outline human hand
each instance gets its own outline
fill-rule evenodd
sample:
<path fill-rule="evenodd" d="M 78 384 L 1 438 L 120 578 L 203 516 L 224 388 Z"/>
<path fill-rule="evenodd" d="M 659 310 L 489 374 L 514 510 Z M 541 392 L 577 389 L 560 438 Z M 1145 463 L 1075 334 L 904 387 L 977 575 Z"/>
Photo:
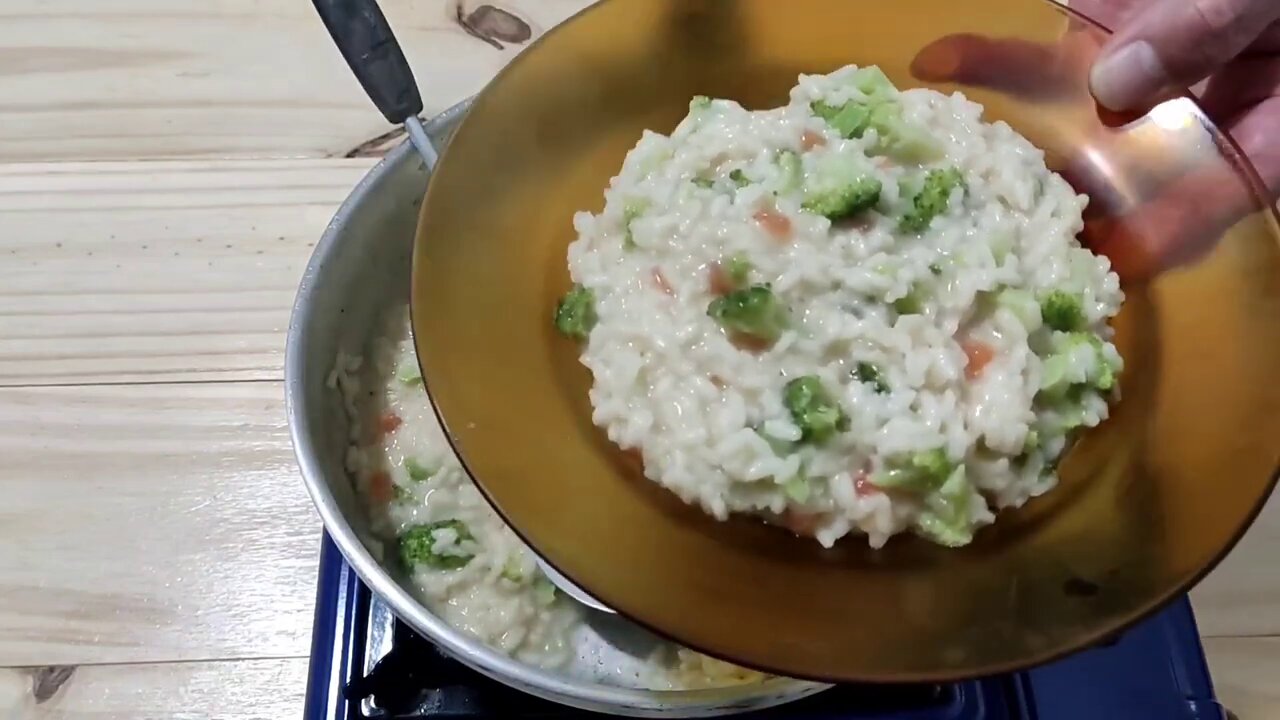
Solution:
<path fill-rule="evenodd" d="M 1275 0 L 1073 0 L 1071 7 L 1119 31 L 1110 37 L 1085 23 L 1073 20 L 1061 40 L 1048 45 L 974 35 L 949 35 L 925 47 L 916 58 L 911 71 L 922 80 L 985 87 L 1035 101 L 1087 100 L 1084 77 L 1101 106 L 1114 110 L 1146 110 L 1186 86 L 1197 86 L 1204 110 L 1216 124 L 1232 134 L 1258 170 L 1272 202 L 1280 193 L 1280 144 L 1266 133 L 1280 126 L 1280 2 Z M 1133 139 L 1108 127 L 1116 118 L 1100 118 L 1081 141 L 1084 151 L 1061 170 L 1078 187 L 1095 197 L 1086 220 L 1086 240 L 1095 251 L 1105 253 L 1126 280 L 1146 280 L 1166 269 L 1198 258 L 1235 222 L 1264 205 L 1234 167 L 1216 157 L 1187 174 L 1178 169 L 1153 174 L 1132 167 L 1119 171 L 1128 181 L 1145 174 L 1150 184 L 1137 190 L 1127 182 L 1127 197 L 1106 197 L 1118 170 L 1108 166 L 1134 144 Z"/>

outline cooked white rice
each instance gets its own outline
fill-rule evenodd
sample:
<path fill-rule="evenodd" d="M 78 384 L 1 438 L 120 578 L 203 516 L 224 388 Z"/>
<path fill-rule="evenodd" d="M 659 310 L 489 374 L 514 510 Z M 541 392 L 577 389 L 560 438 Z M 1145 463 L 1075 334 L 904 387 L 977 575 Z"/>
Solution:
<path fill-rule="evenodd" d="M 599 641 L 581 640 L 587 632 L 583 608 L 557 592 L 538 567 L 533 554 L 487 503 L 448 445 L 421 380 L 410 334 L 407 305 L 391 312 L 384 335 L 375 340 L 368 356 L 340 354 L 328 382 L 341 393 L 352 436 L 345 463 L 359 493 L 366 499 L 375 532 L 393 548 L 417 527 L 442 523 L 431 535 L 430 552 L 437 557 L 458 558 L 459 567 L 437 567 L 421 563 L 408 563 L 418 598 L 433 612 L 452 625 L 529 665 L 545 668 L 565 668 L 577 657 L 580 647 L 599 645 Z M 593 676 L 618 684 L 662 690 L 714 687 L 761 681 L 766 676 L 663 643 L 650 656 L 639 658 L 623 667 L 593 669 Z"/>
<path fill-rule="evenodd" d="M 698 101 L 670 136 L 646 131 L 606 190 L 604 211 L 574 217 L 578 238 L 568 249 L 570 275 L 592 300 L 595 317 L 580 358 L 593 374 L 593 419 L 619 447 L 641 451 L 647 476 L 720 519 L 737 512 L 761 515 L 828 545 L 857 530 L 877 548 L 896 532 L 913 531 L 949 545 L 961 545 L 1000 508 L 1019 506 L 1056 485 L 1056 463 L 1074 429 L 1100 423 L 1114 388 L 1092 379 L 1121 368 L 1107 324 L 1124 298 L 1106 260 L 1077 243 L 1087 199 L 1045 166 L 1043 153 L 1005 124 L 981 122 L 982 107 L 961 95 L 875 86 L 878 70 L 847 67 L 826 76 L 802 76 L 785 107 L 751 112 L 729 100 Z M 708 311 L 724 289 L 726 264 L 749 262 L 751 285 L 766 285 L 791 318 L 775 343 L 746 347 Z M 816 379 L 847 417 L 841 431 L 825 442 L 800 442 L 803 428 L 784 400 L 788 382 L 806 375 Z M 834 173 L 878 179 L 881 187 L 875 207 L 834 223 L 803 204 Z M 847 138 L 814 111 L 814 103 L 896 106 L 901 121 Z M 943 195 L 944 210 L 920 233 L 901 227 L 929 170 L 958 169 L 963 185 Z M 880 486 L 925 452 L 944 453 L 948 463 L 947 490 Z M 1073 333 L 1046 328 L 1037 302 L 1056 289 L 1077 300 L 1083 318 Z M 927 149 L 912 156 L 891 146 L 901 127 Z M 802 180 L 787 176 L 786 153 L 800 157 Z M 881 386 L 860 376 L 859 363 L 879 372 Z M 1049 383 L 1071 388 L 1066 398 L 1041 391 Z"/>

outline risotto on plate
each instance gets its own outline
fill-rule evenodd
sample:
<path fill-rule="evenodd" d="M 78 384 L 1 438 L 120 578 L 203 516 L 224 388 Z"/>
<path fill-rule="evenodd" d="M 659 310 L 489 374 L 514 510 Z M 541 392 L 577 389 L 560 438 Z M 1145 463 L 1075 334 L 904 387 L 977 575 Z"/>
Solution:
<path fill-rule="evenodd" d="M 1075 432 L 1105 419 L 1122 365 L 1107 323 L 1124 301 L 1116 274 L 1077 240 L 1087 199 L 1046 166 L 1043 152 L 1002 122 L 983 123 L 982 108 L 959 93 L 896 89 L 877 67 L 845 67 L 828 75 L 801 76 L 784 107 L 751 111 L 730 100 L 694 97 L 688 115 L 669 136 L 646 131 L 607 188 L 602 212 L 577 214 L 567 261 L 573 286 L 554 310 L 555 327 L 582 343 L 581 362 L 591 371 L 593 420 L 619 448 L 640 452 L 647 476 L 721 520 L 733 513 L 755 514 L 829 546 L 846 534 L 860 532 L 875 547 L 906 531 L 947 546 L 963 546 L 1003 508 L 1016 507 L 1056 486 L 1056 464 Z"/>

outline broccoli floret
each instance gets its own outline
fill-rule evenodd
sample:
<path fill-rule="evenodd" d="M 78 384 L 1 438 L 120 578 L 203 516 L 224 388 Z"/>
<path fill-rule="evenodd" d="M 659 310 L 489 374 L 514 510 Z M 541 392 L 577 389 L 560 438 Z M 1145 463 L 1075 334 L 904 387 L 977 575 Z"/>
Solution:
<path fill-rule="evenodd" d="M 873 154 L 883 155 L 905 163 L 922 163 L 940 159 L 943 154 L 943 148 L 936 138 L 925 129 L 904 119 L 902 115 L 901 107 L 895 102 L 886 102 L 875 105 L 871 110 L 867 123 L 867 128 L 876 130 L 876 142 L 872 150 Z"/>
<path fill-rule="evenodd" d="M 899 228 L 901 232 L 918 233 L 928 228 L 934 218 L 946 210 L 953 191 L 957 188 L 965 188 L 965 183 L 963 177 L 957 168 L 937 169 L 928 171 L 921 187 L 912 200 L 912 208 L 900 219 Z"/>
<path fill-rule="evenodd" d="M 832 105 L 822 101 L 813 102 L 811 108 L 815 116 L 822 118 L 844 138 L 856 138 L 862 136 L 869 124 L 871 112 L 867 105 L 854 101 L 850 101 L 838 106 Z"/>
<path fill-rule="evenodd" d="M 853 73 L 852 84 L 872 102 L 883 101 L 891 99 L 899 93 L 896 87 L 878 66 L 873 65 L 860 68 Z"/>
<path fill-rule="evenodd" d="M 744 171 L 740 169 L 734 169 L 729 174 L 729 179 L 739 187 L 744 187 L 750 184 L 750 180 L 746 175 Z"/>
<path fill-rule="evenodd" d="M 623 223 L 625 232 L 624 245 L 627 249 L 631 249 L 635 247 L 632 225 L 633 221 L 642 215 L 648 209 L 649 201 L 642 199 L 630 199 L 624 204 L 623 213 Z"/>
<path fill-rule="evenodd" d="M 900 315 L 908 315 L 919 314 L 923 312 L 925 299 L 923 290 L 918 286 L 913 286 L 908 293 L 908 294 L 894 301 L 893 306 L 896 312 Z"/>
<path fill-rule="evenodd" d="M 804 504 L 811 496 L 812 488 L 808 480 L 800 473 L 787 480 L 782 486 L 784 494 L 793 502 L 799 504 Z"/>
<path fill-rule="evenodd" d="M 778 339 L 790 323 L 787 310 L 774 294 L 769 285 L 764 284 L 734 291 L 711 302 L 707 313 L 728 331 L 772 344 Z"/>
<path fill-rule="evenodd" d="M 1039 449 L 1041 440 L 1039 432 L 1034 429 L 1030 429 L 1026 434 L 1022 451 L 1025 456 Z"/>
<path fill-rule="evenodd" d="M 746 285 L 753 269 L 752 263 L 745 257 L 741 255 L 734 255 L 725 262 L 723 268 L 728 278 L 734 287 L 740 288 Z"/>
<path fill-rule="evenodd" d="M 1006 308 L 1021 322 L 1028 333 L 1033 332 L 1041 327 L 1042 321 L 1041 306 L 1036 301 L 1031 292 L 1024 289 L 1007 287 L 1000 290 L 996 296 L 997 306 Z"/>
<path fill-rule="evenodd" d="M 890 387 L 883 377 L 882 371 L 874 364 L 867 362 L 858 362 L 856 366 L 855 375 L 860 382 L 871 385 L 877 394 L 885 394 L 890 392 Z"/>
<path fill-rule="evenodd" d="M 569 337 L 585 340 L 598 320 L 594 305 L 594 294 L 591 290 L 580 285 L 576 284 L 559 302 L 555 310 L 554 323 L 558 331 Z"/>
<path fill-rule="evenodd" d="M 405 466 L 411 480 L 418 482 L 424 482 L 438 471 L 429 468 L 415 459 L 410 457 L 405 460 Z"/>
<path fill-rule="evenodd" d="M 519 557 L 509 557 L 505 563 L 501 572 L 500 577 L 514 583 L 523 583 L 526 578 L 524 571 L 524 564 Z"/>
<path fill-rule="evenodd" d="M 833 220 L 847 217 L 871 208 L 878 202 L 882 186 L 880 181 L 872 176 L 861 162 L 850 157 L 833 154 L 824 157 L 807 179 L 802 206 L 805 210 L 823 215 Z"/>
<path fill-rule="evenodd" d="M 716 181 L 712 178 L 699 175 L 693 178 L 692 182 L 695 186 L 706 189 L 711 189 L 714 185 Z"/>
<path fill-rule="evenodd" d="M 555 586 L 548 578 L 539 576 L 533 583 L 533 596 L 536 603 L 544 607 L 552 605 L 557 597 L 557 590 Z"/>
<path fill-rule="evenodd" d="M 690 100 L 689 109 L 691 113 L 709 108 L 712 102 L 709 97 L 702 95 L 696 95 Z"/>
<path fill-rule="evenodd" d="M 829 440 L 838 432 L 844 432 L 850 428 L 850 420 L 843 410 L 822 385 L 818 377 L 810 375 L 793 379 L 784 386 L 783 403 L 790 413 L 794 422 L 801 431 L 801 441 L 817 444 L 822 444 Z"/>
<path fill-rule="evenodd" d="M 826 190 L 808 191 L 802 205 L 803 209 L 823 215 L 832 220 L 836 220 L 851 216 L 873 207 L 878 202 L 882 186 L 880 180 L 870 177 L 861 177 L 842 187 Z"/>
<path fill-rule="evenodd" d="M 1086 321 L 1080 296 L 1061 290 L 1053 290 L 1040 299 L 1040 311 L 1044 324 L 1054 330 L 1066 332 L 1084 329 Z"/>
<path fill-rule="evenodd" d="M 400 557 L 407 568 L 423 565 L 440 570 L 457 569 L 463 567 L 473 559 L 474 553 L 469 551 L 463 544 L 474 542 L 474 537 L 464 522 L 454 519 L 450 519 L 410 527 L 400 535 L 399 542 Z M 434 549 L 447 533 L 452 533 L 455 539 L 453 543 L 439 552 Z"/>
<path fill-rule="evenodd" d="M 789 150 L 784 150 L 779 153 L 777 160 L 780 172 L 778 189 L 778 193 L 787 193 L 798 189 L 801 185 L 803 177 L 801 160 L 798 154 Z"/>
<path fill-rule="evenodd" d="M 1105 351 L 1104 343 L 1097 335 L 1087 332 L 1055 332 L 1050 340 L 1050 354 L 1043 359 L 1040 386 L 1038 397 L 1051 401 L 1075 401 L 1084 390 L 1091 388 L 1104 393 L 1114 389 L 1117 368 Z"/>
<path fill-rule="evenodd" d="M 878 487 L 905 490 L 916 492 L 928 492 L 940 488 L 956 468 L 955 464 L 950 460 L 942 448 L 914 453 L 909 457 L 895 459 L 886 464 L 885 468 L 873 476 L 872 483 Z"/>

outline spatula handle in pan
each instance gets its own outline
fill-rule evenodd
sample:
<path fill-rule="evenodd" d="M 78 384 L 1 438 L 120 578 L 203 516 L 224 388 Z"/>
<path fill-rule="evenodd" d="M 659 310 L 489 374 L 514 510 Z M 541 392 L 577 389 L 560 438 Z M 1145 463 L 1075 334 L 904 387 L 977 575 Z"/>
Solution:
<path fill-rule="evenodd" d="M 376 107 L 391 123 L 400 124 L 410 117 L 417 116 L 424 108 L 413 73 L 386 19 L 375 0 L 312 0 L 331 36 L 345 60 Z"/>

